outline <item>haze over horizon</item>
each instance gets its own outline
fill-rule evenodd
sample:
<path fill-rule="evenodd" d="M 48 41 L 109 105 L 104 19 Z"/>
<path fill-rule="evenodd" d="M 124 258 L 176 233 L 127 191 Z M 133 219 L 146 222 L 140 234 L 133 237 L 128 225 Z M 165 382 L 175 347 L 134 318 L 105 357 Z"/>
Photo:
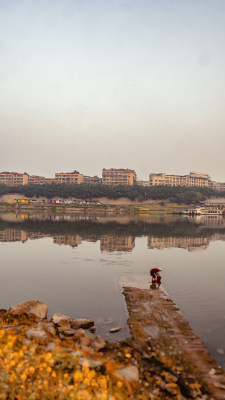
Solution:
<path fill-rule="evenodd" d="M 224 0 L 156 0 L 116 0 L 112 2 L 101 0 L 9 0 L 0 0 L 0 130 L 1 134 L 0 171 L 12 171 L 53 177 L 55 173 L 77 170 L 86 175 L 101 175 L 102 168 L 130 168 L 136 171 L 139 179 L 147 179 L 150 172 L 186 175 L 193 171 L 207 172 L 213 180 L 225 181 L 224 160 L 225 137 L 224 133 L 225 119 L 225 4 Z"/>

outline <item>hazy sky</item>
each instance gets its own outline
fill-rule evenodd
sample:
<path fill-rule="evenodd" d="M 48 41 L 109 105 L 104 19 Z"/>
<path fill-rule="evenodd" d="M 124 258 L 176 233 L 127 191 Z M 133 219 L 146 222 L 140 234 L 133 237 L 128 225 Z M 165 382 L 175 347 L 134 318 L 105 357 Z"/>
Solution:
<path fill-rule="evenodd" d="M 139 179 L 147 179 L 150 172 L 161 172 L 187 174 L 192 170 L 209 173 L 214 180 L 225 181 L 224 157 L 225 143 L 225 0 L 0 0 L 0 170 L 23 172 L 53 177 L 56 172 L 77 170 L 84 174 L 101 176 L 102 168 L 118 167 L 135 169 Z"/>

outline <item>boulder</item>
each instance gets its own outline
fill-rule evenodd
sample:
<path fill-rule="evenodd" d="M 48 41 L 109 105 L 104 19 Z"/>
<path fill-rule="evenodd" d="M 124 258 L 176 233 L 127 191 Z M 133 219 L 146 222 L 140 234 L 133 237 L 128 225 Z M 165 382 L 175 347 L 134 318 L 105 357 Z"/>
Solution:
<path fill-rule="evenodd" d="M 54 323 L 49 319 L 45 319 L 47 320 L 40 321 L 37 325 L 37 327 L 38 327 L 44 330 L 52 336 L 55 336 L 56 335 L 56 331 Z"/>
<path fill-rule="evenodd" d="M 51 352 L 54 351 L 54 350 L 56 346 L 57 345 L 53 342 L 50 342 L 42 349 L 47 352 Z"/>
<path fill-rule="evenodd" d="M 38 342 L 39 343 L 44 345 L 48 343 L 49 341 L 49 337 L 47 333 L 42 329 L 39 327 L 31 327 L 26 331 L 26 335 L 28 338 L 29 339 L 36 339 Z"/>
<path fill-rule="evenodd" d="M 80 329 L 80 328 L 84 329 L 88 329 L 93 326 L 94 326 L 94 320 L 88 319 L 72 319 L 71 326 L 72 329 Z"/>
<path fill-rule="evenodd" d="M 58 313 L 54 313 L 56 314 L 53 314 L 52 319 L 54 324 L 57 325 L 59 331 L 62 332 L 65 330 L 69 330 L 71 327 L 71 323 L 72 319 L 69 317 Z"/>
<path fill-rule="evenodd" d="M 66 336 L 70 337 L 74 336 L 75 332 L 76 331 L 70 330 L 66 330 L 62 332 L 64 333 L 63 334 Z"/>
<path fill-rule="evenodd" d="M 95 333 L 97 328 L 95 327 L 97 326 L 93 326 L 89 328 L 89 330 L 91 333 Z"/>
<path fill-rule="evenodd" d="M 0 318 L 1 318 L 7 314 L 7 310 L 5 309 L 0 309 Z"/>
<path fill-rule="evenodd" d="M 115 375 L 120 378 L 122 378 L 128 381 L 139 381 L 139 372 L 137 367 L 135 366 L 128 366 L 130 367 L 126 367 L 117 371 L 116 371 Z"/>
<path fill-rule="evenodd" d="M 98 351 L 102 349 L 106 346 L 106 342 L 105 341 L 102 337 L 103 336 L 97 335 L 95 339 L 93 340 L 91 344 L 91 348 L 92 348 L 96 351 Z"/>
<path fill-rule="evenodd" d="M 11 315 L 15 316 L 19 316 L 23 314 L 25 314 L 29 316 L 33 316 L 40 320 L 46 318 L 47 316 L 48 311 L 48 307 L 45 303 L 41 302 L 38 300 L 29 300 L 13 306 L 11 306 L 8 312 Z"/>
<path fill-rule="evenodd" d="M 74 339 L 82 346 L 86 346 L 85 347 L 89 346 L 92 340 L 92 338 L 88 335 L 87 334 L 84 329 L 81 328 L 77 330 L 74 335 Z"/>

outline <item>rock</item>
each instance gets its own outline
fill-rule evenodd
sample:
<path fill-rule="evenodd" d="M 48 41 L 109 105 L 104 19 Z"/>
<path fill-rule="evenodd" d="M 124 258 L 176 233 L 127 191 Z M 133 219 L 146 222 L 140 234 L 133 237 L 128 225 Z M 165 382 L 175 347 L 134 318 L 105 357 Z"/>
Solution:
<path fill-rule="evenodd" d="M 52 319 L 54 324 L 57 325 L 59 331 L 62 332 L 65 330 L 69 330 L 71 328 L 71 324 L 72 320 L 70 317 L 57 313 L 55 313 L 54 315 L 53 313 Z"/>
<path fill-rule="evenodd" d="M 72 319 L 71 328 L 73 329 L 77 329 L 81 328 L 84 329 L 88 329 L 94 325 L 94 321 L 90 319 Z"/>
<path fill-rule="evenodd" d="M 209 371 L 209 375 L 214 375 L 216 372 L 217 371 L 213 368 Z"/>
<path fill-rule="evenodd" d="M 102 337 L 103 336 L 97 335 L 95 339 L 93 340 L 91 344 L 91 348 L 92 348 L 96 351 L 98 351 L 102 349 L 106 346 L 106 342 L 105 341 Z"/>
<path fill-rule="evenodd" d="M 74 336 L 75 332 L 72 330 L 66 330 L 62 332 L 64 333 L 63 334 L 66 336 L 70 337 Z"/>
<path fill-rule="evenodd" d="M 117 377 L 125 379 L 128 381 L 139 381 L 139 372 L 137 367 L 135 366 L 128 366 L 130 367 L 126 367 L 117 371 L 115 374 Z"/>
<path fill-rule="evenodd" d="M 38 319 L 45 319 L 47 315 L 48 311 L 48 306 L 44 303 L 43 303 L 38 300 L 30 300 L 25 302 L 24 302 L 10 307 L 9 311 L 7 312 L 11 315 L 18 316 L 23 314 L 27 314 L 29 316 L 34 316 Z"/>
<path fill-rule="evenodd" d="M 54 351 L 56 344 L 54 342 L 50 342 L 42 349 L 47 352 L 51 352 Z"/>
<path fill-rule="evenodd" d="M 89 368 L 95 368 L 99 367 L 103 365 L 103 361 L 99 361 L 93 360 L 95 359 L 81 357 L 80 359 L 79 357 L 78 364 L 82 366 L 84 362 L 87 362 L 88 364 Z"/>
<path fill-rule="evenodd" d="M 5 309 L 0 309 L 0 318 L 1 318 L 7 314 L 7 310 Z"/>
<path fill-rule="evenodd" d="M 97 328 L 95 327 L 97 326 L 93 326 L 89 328 L 89 330 L 91 333 L 95 333 Z"/>
<path fill-rule="evenodd" d="M 26 331 L 26 335 L 28 338 L 29 339 L 35 339 L 41 344 L 47 344 L 49 341 L 49 337 L 47 333 L 42 329 L 39 327 L 31 327 Z"/>
<path fill-rule="evenodd" d="M 82 346 L 89 346 L 92 340 L 92 338 L 88 335 L 86 333 L 84 330 L 84 329 L 81 328 L 77 330 L 74 335 L 74 339 Z"/>
<path fill-rule="evenodd" d="M 44 320 L 38 323 L 37 326 L 38 327 L 39 327 L 44 330 L 52 336 L 55 336 L 56 335 L 56 331 L 54 323 L 49 319 L 48 320 Z"/>
<path fill-rule="evenodd" d="M 111 331 L 109 332 L 114 333 L 119 331 L 123 328 L 121 327 L 116 327 L 109 330 Z"/>

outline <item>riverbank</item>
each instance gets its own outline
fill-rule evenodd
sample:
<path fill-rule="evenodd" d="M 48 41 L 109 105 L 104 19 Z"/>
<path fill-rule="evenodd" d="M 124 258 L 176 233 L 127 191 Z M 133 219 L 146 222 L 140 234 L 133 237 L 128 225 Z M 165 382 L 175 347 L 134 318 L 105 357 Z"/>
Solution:
<path fill-rule="evenodd" d="M 41 303 L 42 313 L 29 306 L 12 308 L 8 312 L 1 309 L 0 334 L 0 370 L 0 399 L 12 398 L 23 399 L 66 399 L 70 398 L 79 400 L 102 399 L 116 400 L 131 399 L 135 400 L 160 399 L 225 399 L 225 379 L 224 374 L 211 357 L 201 340 L 193 333 L 189 325 L 178 311 L 174 303 L 160 290 L 141 289 L 125 287 L 124 294 L 129 314 L 128 322 L 130 329 L 131 337 L 119 343 L 109 343 L 95 333 L 94 320 L 76 320 L 57 314 L 47 319 L 47 306 Z"/>
<path fill-rule="evenodd" d="M 171 204 L 163 204 L 157 203 L 141 205 L 135 203 L 131 205 L 129 204 L 115 204 L 103 203 L 98 205 L 92 204 L 73 204 L 69 205 L 65 204 L 47 204 L 42 203 L 32 204 L 23 204 L 0 202 L 0 212 L 14 212 L 15 214 L 40 213 L 63 215 L 76 215 L 99 216 L 116 216 L 120 215 L 125 216 L 143 216 L 159 214 L 165 215 L 166 214 L 181 214 L 182 212 L 187 206 L 183 205 Z"/>

